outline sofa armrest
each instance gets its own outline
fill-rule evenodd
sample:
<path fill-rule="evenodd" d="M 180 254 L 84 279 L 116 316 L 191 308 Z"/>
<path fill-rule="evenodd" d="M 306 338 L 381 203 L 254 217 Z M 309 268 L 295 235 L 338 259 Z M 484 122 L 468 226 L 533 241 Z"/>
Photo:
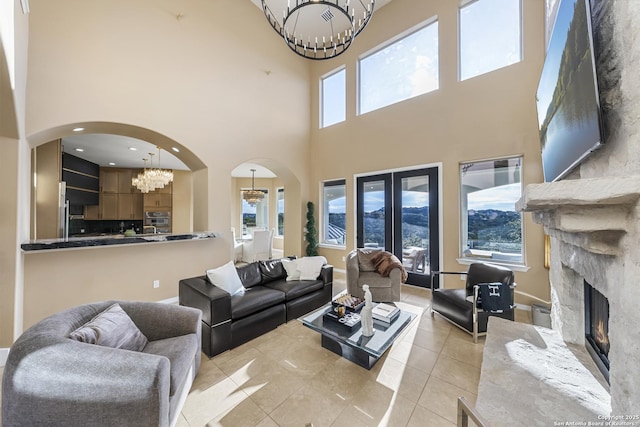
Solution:
<path fill-rule="evenodd" d="M 129 316 L 144 335 L 151 341 L 174 337 L 193 333 L 200 337 L 201 322 L 202 312 L 194 308 L 171 304 L 167 304 L 154 302 L 139 302 L 119 301 L 120 305 Z"/>
<path fill-rule="evenodd" d="M 210 283 L 205 276 L 193 277 L 195 278 L 183 279 L 179 281 L 179 305 L 197 308 L 202 311 L 202 321 L 211 326 L 227 321 L 231 320 L 231 303 L 230 294 L 224 290 Z"/>
<path fill-rule="evenodd" d="M 20 426 L 47 425 L 168 425 L 170 408 L 168 399 L 170 384 L 170 361 L 165 357 L 77 342 L 67 338 L 43 337 L 41 331 L 35 336 L 17 341 L 12 348 L 4 371 L 2 397 L 3 425 Z"/>
<path fill-rule="evenodd" d="M 359 273 L 359 267 L 357 255 L 357 249 L 349 253 L 346 260 L 346 280 L 347 288 L 351 294 L 357 287 Z"/>
<path fill-rule="evenodd" d="M 322 280 L 324 284 L 328 284 L 333 282 L 333 265 L 328 264 L 324 264 L 322 268 L 320 274 L 318 278 Z"/>

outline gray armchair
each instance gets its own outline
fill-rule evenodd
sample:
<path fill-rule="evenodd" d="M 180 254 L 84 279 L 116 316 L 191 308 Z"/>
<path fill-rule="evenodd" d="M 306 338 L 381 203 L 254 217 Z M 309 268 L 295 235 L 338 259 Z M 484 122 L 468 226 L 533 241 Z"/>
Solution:
<path fill-rule="evenodd" d="M 6 426 L 167 426 L 175 424 L 200 364 L 201 310 L 176 305 L 145 302 L 117 302 L 149 341 L 142 351 L 132 351 L 75 341 L 68 336 L 72 332 L 112 305 L 115 301 L 78 306 L 46 318 L 25 331 L 12 346 L 4 370 L 2 386 L 2 424 Z"/>
<path fill-rule="evenodd" d="M 379 249 L 358 248 L 352 251 L 348 255 L 346 261 L 347 283 L 347 291 L 352 295 L 360 298 L 364 298 L 364 293 L 361 287 L 365 284 L 369 285 L 373 301 L 380 302 L 385 302 L 400 301 L 401 291 L 401 287 L 404 272 L 402 268 L 395 268 L 391 270 L 388 277 L 384 277 L 378 273 L 372 263 L 371 258 L 383 250 Z"/>

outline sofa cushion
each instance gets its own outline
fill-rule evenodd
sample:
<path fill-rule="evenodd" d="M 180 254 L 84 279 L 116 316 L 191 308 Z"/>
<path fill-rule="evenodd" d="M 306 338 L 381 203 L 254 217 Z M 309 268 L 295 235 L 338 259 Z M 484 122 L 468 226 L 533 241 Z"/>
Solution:
<path fill-rule="evenodd" d="M 368 272 L 375 271 L 375 267 L 373 263 L 372 258 L 377 254 L 383 250 L 381 249 L 358 248 L 357 251 L 358 266 L 360 271 Z"/>
<path fill-rule="evenodd" d="M 180 336 L 148 342 L 142 352 L 167 357 L 170 362 L 170 396 L 173 396 L 176 391 L 180 389 L 193 362 L 196 352 L 200 350 L 197 337 L 194 333 Z"/>
<path fill-rule="evenodd" d="M 298 269 L 298 265 L 299 259 L 289 260 L 284 258 L 281 263 L 286 272 L 286 281 L 300 280 L 300 272 Z"/>
<path fill-rule="evenodd" d="M 231 297 L 231 316 L 233 320 L 240 319 L 285 301 L 285 293 L 263 286 L 255 286 L 250 288 L 243 294 L 235 295 Z"/>
<path fill-rule="evenodd" d="M 234 295 L 240 293 L 244 293 L 245 289 L 236 269 L 233 261 L 229 261 L 229 262 L 220 267 L 206 271 L 206 275 L 211 283 L 223 289 L 231 295 Z"/>
<path fill-rule="evenodd" d="M 259 266 L 257 262 L 253 262 L 251 263 L 240 267 L 236 267 L 237 272 L 241 280 L 244 287 L 249 288 L 253 286 L 260 285 L 262 282 L 262 277 Z"/>
<path fill-rule="evenodd" d="M 327 262 L 325 257 L 321 256 L 313 256 L 311 257 L 304 257 L 299 260 L 298 265 L 298 269 L 300 272 L 300 280 L 317 280 L 323 265 Z"/>
<path fill-rule="evenodd" d="M 285 278 L 288 275 L 283 266 L 282 260 L 278 259 L 272 260 L 266 260 L 258 262 L 260 271 L 262 276 L 262 283 Z"/>
<path fill-rule="evenodd" d="M 142 351 L 148 341 L 146 338 L 118 303 L 114 303 L 89 321 L 71 333 L 68 337 L 77 341 L 109 347 L 135 351 Z"/>
<path fill-rule="evenodd" d="M 280 280 L 265 284 L 264 286 L 284 293 L 286 301 L 290 301 L 301 296 L 314 292 L 323 288 L 324 284 L 322 280 L 298 280 L 296 281 Z"/>

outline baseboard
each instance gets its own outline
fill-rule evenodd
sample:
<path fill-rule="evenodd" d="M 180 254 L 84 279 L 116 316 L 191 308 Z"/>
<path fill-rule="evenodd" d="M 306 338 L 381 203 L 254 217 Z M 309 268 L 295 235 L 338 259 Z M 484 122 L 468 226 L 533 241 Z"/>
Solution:
<path fill-rule="evenodd" d="M 179 300 L 177 296 L 172 298 L 171 298 L 159 301 L 158 301 L 159 303 L 172 304 L 178 304 L 179 302 Z"/>
<path fill-rule="evenodd" d="M 7 348 L 0 348 L 0 367 L 4 367 L 6 363 L 6 361 L 8 357 L 9 351 L 11 349 Z"/>

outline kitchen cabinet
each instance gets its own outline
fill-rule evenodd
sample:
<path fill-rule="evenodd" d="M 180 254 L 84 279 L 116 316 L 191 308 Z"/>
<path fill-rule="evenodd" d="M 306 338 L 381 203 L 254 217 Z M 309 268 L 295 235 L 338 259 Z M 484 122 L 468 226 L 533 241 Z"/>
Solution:
<path fill-rule="evenodd" d="M 155 191 L 147 193 L 143 195 L 144 205 L 144 211 L 165 211 L 170 212 L 172 209 L 172 183 L 170 183 L 163 188 L 155 190 Z"/>
<path fill-rule="evenodd" d="M 99 220 L 100 218 L 100 206 L 98 205 L 86 205 L 84 208 L 84 219 L 87 220 Z"/>
<path fill-rule="evenodd" d="M 143 203 L 142 194 L 127 194 L 119 193 L 117 199 L 117 204 L 118 220 L 124 220 L 128 219 L 135 220 L 143 220 Z"/>
<path fill-rule="evenodd" d="M 118 170 L 114 168 L 100 168 L 100 193 L 118 193 Z"/>
<path fill-rule="evenodd" d="M 118 193 L 101 193 L 100 196 L 100 219 L 105 220 L 118 220 L 118 203 Z"/>

